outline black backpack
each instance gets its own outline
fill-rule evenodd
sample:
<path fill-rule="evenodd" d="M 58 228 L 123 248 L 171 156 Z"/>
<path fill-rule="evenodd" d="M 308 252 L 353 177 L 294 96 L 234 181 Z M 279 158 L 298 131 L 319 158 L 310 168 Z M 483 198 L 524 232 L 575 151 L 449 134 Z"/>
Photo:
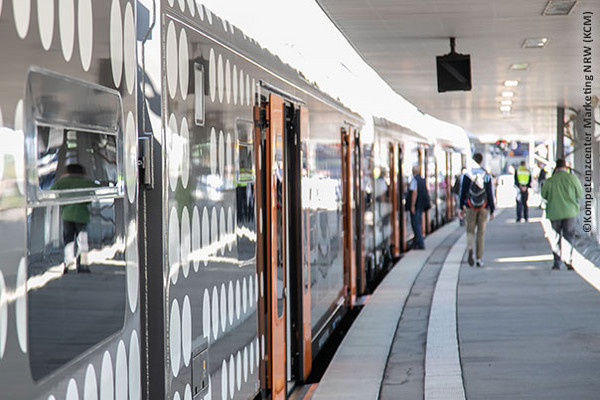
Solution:
<path fill-rule="evenodd" d="M 479 187 L 473 179 L 470 184 L 469 190 L 467 198 L 467 202 L 470 208 L 477 209 L 481 209 L 487 206 L 487 195 L 485 187 Z"/>

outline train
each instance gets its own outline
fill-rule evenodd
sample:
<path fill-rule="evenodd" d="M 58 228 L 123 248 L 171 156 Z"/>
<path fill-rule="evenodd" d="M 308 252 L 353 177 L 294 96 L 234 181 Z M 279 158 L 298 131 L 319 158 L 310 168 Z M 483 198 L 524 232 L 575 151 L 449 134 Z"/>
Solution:
<path fill-rule="evenodd" d="M 341 320 L 410 247 L 413 234 L 403 204 L 413 165 L 421 165 L 433 203 L 424 217 L 424 234 L 455 218 L 456 202 L 450 190 L 470 151 L 467 144 L 441 131 L 437 136 L 402 125 L 402 114 L 395 120 L 350 109 L 198 1 L 68 0 L 0 2 L 0 48 L 5 56 L 0 72 L 0 399 L 90 400 L 287 398 L 293 387 L 308 380 L 314 361 Z M 369 138 L 360 134 L 366 125 L 373 129 Z"/>

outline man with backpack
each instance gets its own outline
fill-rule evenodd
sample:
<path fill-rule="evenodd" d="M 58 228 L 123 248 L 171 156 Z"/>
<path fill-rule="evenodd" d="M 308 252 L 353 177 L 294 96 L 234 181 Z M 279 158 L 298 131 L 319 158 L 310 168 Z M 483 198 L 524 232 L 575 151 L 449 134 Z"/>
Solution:
<path fill-rule="evenodd" d="M 483 262 L 484 238 L 486 226 L 488 219 L 493 220 L 495 208 L 491 176 L 481 165 L 483 158 L 481 153 L 474 153 L 473 158 L 474 164 L 471 169 L 467 170 L 463 177 L 460 198 L 460 216 L 464 215 L 466 220 L 468 260 L 470 267 L 475 264 L 473 252 L 475 245 L 475 230 L 477 230 L 476 243 L 476 247 L 477 267 L 483 267 Z"/>

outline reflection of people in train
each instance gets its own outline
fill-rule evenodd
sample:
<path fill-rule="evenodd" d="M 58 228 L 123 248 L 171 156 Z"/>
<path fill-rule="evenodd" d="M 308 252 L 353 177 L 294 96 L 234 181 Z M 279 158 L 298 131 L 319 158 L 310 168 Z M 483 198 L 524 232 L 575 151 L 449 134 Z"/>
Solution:
<path fill-rule="evenodd" d="M 67 273 L 70 266 L 75 263 L 77 272 L 89 273 L 90 271 L 86 258 L 88 249 L 87 232 L 87 226 L 90 221 L 89 202 L 84 202 L 80 203 L 70 204 L 61 206 L 61 218 L 63 222 L 64 258 L 65 267 L 63 272 Z M 79 164 L 71 164 L 66 166 L 66 170 L 52 186 L 51 190 L 62 190 L 86 188 L 98 186 L 86 177 L 86 173 L 84 167 Z"/>

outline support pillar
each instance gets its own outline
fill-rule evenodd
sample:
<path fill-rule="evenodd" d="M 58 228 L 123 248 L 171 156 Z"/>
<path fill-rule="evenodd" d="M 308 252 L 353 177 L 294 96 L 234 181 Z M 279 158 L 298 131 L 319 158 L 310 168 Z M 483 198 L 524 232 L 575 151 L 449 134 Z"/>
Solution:
<path fill-rule="evenodd" d="M 557 125 L 556 148 L 556 159 L 564 159 L 565 154 L 564 151 L 564 139 L 565 123 L 564 119 L 565 115 L 565 111 L 564 107 L 557 107 Z"/>

